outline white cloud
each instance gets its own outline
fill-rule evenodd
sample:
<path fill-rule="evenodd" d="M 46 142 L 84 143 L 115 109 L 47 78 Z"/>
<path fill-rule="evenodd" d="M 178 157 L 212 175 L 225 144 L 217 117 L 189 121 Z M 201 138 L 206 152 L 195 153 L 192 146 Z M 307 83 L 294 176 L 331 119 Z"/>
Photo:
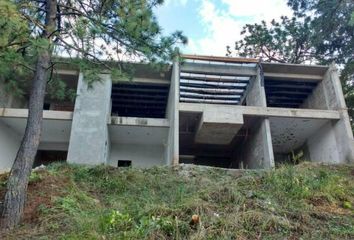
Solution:
<path fill-rule="evenodd" d="M 246 0 L 248 1 L 240 0 L 222 0 L 223 3 L 227 4 L 229 8 L 229 12 L 235 16 L 251 17 L 258 22 L 262 20 L 270 21 L 275 18 L 277 18 L 282 15 L 291 15 L 291 10 L 287 5 L 285 0 Z"/>
<path fill-rule="evenodd" d="M 186 48 L 185 52 L 196 54 L 215 55 L 220 55 L 222 56 L 226 54 L 226 46 L 228 45 L 232 47 L 234 46 L 234 42 L 241 39 L 240 33 L 244 25 L 248 23 L 252 24 L 264 20 L 268 22 L 275 18 L 276 19 L 283 15 L 291 15 L 291 11 L 286 4 L 286 0 L 250 0 L 246 1 L 242 0 L 220 0 L 227 6 L 221 9 L 211 0 L 200 0 L 201 6 L 199 10 L 199 17 L 206 33 L 205 37 L 198 39 L 189 39 L 189 43 Z"/>
<path fill-rule="evenodd" d="M 164 4 L 165 4 L 165 6 L 173 5 L 177 6 L 175 5 L 185 6 L 187 4 L 188 0 L 166 0 Z"/>

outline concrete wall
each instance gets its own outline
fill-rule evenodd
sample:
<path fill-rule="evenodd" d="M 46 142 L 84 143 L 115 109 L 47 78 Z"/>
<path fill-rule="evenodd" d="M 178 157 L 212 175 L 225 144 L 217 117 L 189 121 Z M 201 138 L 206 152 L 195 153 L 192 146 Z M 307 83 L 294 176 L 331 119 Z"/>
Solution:
<path fill-rule="evenodd" d="M 170 165 L 177 165 L 179 162 L 179 106 L 178 108 L 179 102 L 179 62 L 174 60 L 173 66 L 169 94 L 167 106 L 166 116 L 169 120 L 170 124 L 167 143 L 165 147 L 165 164 Z"/>
<path fill-rule="evenodd" d="M 123 144 L 111 143 L 111 149 L 108 164 L 117 168 L 118 160 L 132 160 L 132 167 L 138 167 L 147 168 L 149 167 L 165 165 L 165 149 L 163 145 L 152 145 L 130 144 Z"/>
<path fill-rule="evenodd" d="M 337 163 L 354 162 L 354 151 L 353 136 L 346 105 L 337 69 L 333 63 L 327 71 L 322 82 L 318 86 L 319 90 L 313 94 L 312 105 L 307 105 L 310 107 L 319 107 L 331 110 L 337 110 L 340 115 L 340 119 L 337 121 L 332 121 L 331 125 L 328 125 L 322 129 L 323 133 L 318 133 L 320 136 L 314 136 L 314 140 L 310 139 L 308 145 L 312 161 L 319 161 L 333 163 Z M 325 150 L 314 141 L 322 142 L 326 146 L 335 152 L 328 155 L 322 153 L 330 150 Z M 335 141 L 335 145 L 333 141 Z"/>
<path fill-rule="evenodd" d="M 40 142 L 38 149 L 41 150 L 50 150 L 63 151 L 67 151 L 69 147 L 69 143 L 67 142 Z"/>
<path fill-rule="evenodd" d="M 84 75 L 80 73 L 77 92 L 77 95 L 73 117 L 68 156 L 68 162 L 72 163 L 96 165 L 107 163 L 109 155 L 108 149 L 109 141 L 107 122 L 108 123 L 110 115 L 110 103 L 112 82 L 111 81 L 110 75 L 100 75 L 102 81 L 98 81 L 93 84 L 92 88 L 88 88 L 87 84 L 84 80 Z"/>
<path fill-rule="evenodd" d="M 244 145 L 244 150 L 242 150 L 242 156 L 241 161 L 243 161 L 243 164 L 249 168 L 273 168 L 275 164 L 274 163 L 274 157 L 273 150 L 270 127 L 269 118 L 260 118 L 256 124 L 250 128 L 250 135 L 248 140 Z M 257 75 L 250 87 L 246 100 L 247 106 L 257 106 L 266 107 L 266 98 L 264 84 L 261 71 L 261 66 L 257 66 Z"/>
<path fill-rule="evenodd" d="M 270 131 L 269 119 L 259 119 L 253 126 L 249 131 L 249 135 L 245 143 L 241 147 L 240 154 L 238 157 L 239 161 L 243 163 L 243 168 L 258 169 L 269 169 L 274 167 L 274 158 L 272 144 L 271 140 Z"/>
<path fill-rule="evenodd" d="M 246 105 L 249 106 L 266 106 L 266 97 L 264 85 L 264 79 L 263 81 L 261 70 L 261 66 L 257 66 L 257 76 L 253 77 L 248 90 L 246 98 Z"/>
<path fill-rule="evenodd" d="M 300 107 L 300 108 L 311 109 L 321 109 L 325 110 L 329 109 L 326 102 L 325 87 L 324 81 L 320 81 L 316 87 L 310 95 L 304 102 Z"/>
<path fill-rule="evenodd" d="M 9 127 L 0 120 L 0 172 L 3 172 L 8 171 L 11 169 L 13 162 L 15 158 L 21 142 L 21 136 L 20 136 Z"/>
<path fill-rule="evenodd" d="M 336 138 L 333 129 L 333 125 L 330 121 L 314 134 L 307 140 L 307 145 L 311 161 L 316 162 L 324 162 L 339 163 L 338 151 Z"/>

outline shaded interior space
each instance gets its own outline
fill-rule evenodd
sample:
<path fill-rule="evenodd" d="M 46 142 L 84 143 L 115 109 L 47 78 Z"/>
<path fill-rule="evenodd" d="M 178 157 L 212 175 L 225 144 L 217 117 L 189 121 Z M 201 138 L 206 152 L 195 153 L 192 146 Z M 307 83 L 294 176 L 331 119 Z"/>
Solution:
<path fill-rule="evenodd" d="M 150 167 L 158 165 L 165 165 L 165 157 L 166 143 L 167 141 L 169 128 L 165 126 L 151 126 L 111 124 L 108 125 L 109 137 L 109 151 L 108 164 L 114 167 L 120 166 L 122 164 L 129 164 L 120 161 L 130 161 L 130 165 L 133 167 Z"/>
<path fill-rule="evenodd" d="M 15 158 L 21 143 L 25 129 L 27 120 L 26 118 L 9 117 L 0 118 L 0 166 L 5 169 L 10 169 Z M 68 151 L 69 141 L 71 130 L 71 120 L 55 120 L 43 119 L 43 125 L 39 147 L 38 146 L 39 152 L 47 152 L 54 153 L 55 151 L 66 152 Z M 38 156 L 38 160 L 35 166 L 42 164 L 46 164 L 46 158 L 48 155 L 48 163 L 57 160 L 67 160 L 63 153 L 50 155 L 40 153 Z"/>
<path fill-rule="evenodd" d="M 167 101 L 169 92 L 169 84 L 160 84 L 138 83 L 116 83 L 112 85 L 112 91 L 111 95 L 112 103 L 112 116 L 138 117 L 143 118 L 165 118 L 166 112 Z"/>
<path fill-rule="evenodd" d="M 181 65 L 180 74 L 180 102 L 193 103 L 223 104 L 228 105 L 241 105 L 244 99 L 249 84 L 255 73 L 255 63 L 233 63 L 216 61 L 212 59 L 206 60 L 187 60 Z"/>
<path fill-rule="evenodd" d="M 45 150 L 38 150 L 37 152 L 33 166 L 33 168 L 43 165 L 45 166 L 56 162 L 66 162 L 67 156 L 67 151 L 63 151 Z"/>
<path fill-rule="evenodd" d="M 192 113 L 180 112 L 179 115 L 179 163 L 202 165 L 222 167 L 228 167 L 230 163 L 229 155 L 225 151 L 225 146 L 221 146 L 210 144 L 199 144 L 195 142 L 195 140 L 201 118 L 201 113 Z"/>
<path fill-rule="evenodd" d="M 70 73 L 58 73 L 53 76 L 53 86 L 51 87 L 49 82 L 47 89 L 47 92 L 44 103 L 43 108 L 45 110 L 68 111 L 74 112 L 75 102 L 73 99 L 75 99 L 78 83 L 78 74 L 74 74 Z M 51 93 L 51 89 L 60 88 L 57 86 L 64 87 L 64 93 L 65 95 L 63 99 L 63 93 Z M 58 97 L 54 96 L 58 95 Z"/>
<path fill-rule="evenodd" d="M 67 151 L 69 143 L 71 131 L 71 126 L 72 120 L 61 120 L 43 119 L 43 124 L 40 142 L 39 146 L 39 150 L 49 151 L 54 150 Z M 25 131 L 27 119 L 25 118 L 4 118 L 0 120 L 7 125 L 11 130 L 14 136 L 18 136 L 19 139 L 21 139 Z"/>
<path fill-rule="evenodd" d="M 328 66 L 303 65 L 272 63 L 261 63 L 262 68 L 267 105 L 269 107 L 289 108 L 318 109 L 326 109 L 322 107 L 319 107 L 317 103 L 324 94 L 325 94 L 322 89 L 323 81 L 328 70 Z"/>
<path fill-rule="evenodd" d="M 272 117 L 270 119 L 269 117 L 275 164 L 286 163 L 284 162 L 293 163 L 298 163 L 301 161 L 313 161 L 316 159 L 311 159 L 312 145 L 316 142 L 320 143 L 322 139 L 318 134 L 324 131 L 325 124 L 330 124 L 330 120 L 318 119 L 294 118 Z"/>
<path fill-rule="evenodd" d="M 252 161 L 250 150 L 253 146 L 253 141 L 255 134 L 256 136 L 257 129 L 252 129 L 257 122 L 257 118 L 245 118 L 245 122 L 238 132 L 234 136 L 231 142 L 224 144 L 208 144 L 198 143 L 195 141 L 201 116 L 200 114 L 188 112 L 180 112 L 179 137 L 179 145 L 180 163 L 212 166 L 226 168 L 247 168 L 247 161 Z"/>
<path fill-rule="evenodd" d="M 293 108 L 301 108 L 306 99 L 310 96 L 318 84 L 318 81 L 302 80 L 279 80 L 272 78 L 265 78 L 264 81 L 266 97 L 268 107 Z"/>

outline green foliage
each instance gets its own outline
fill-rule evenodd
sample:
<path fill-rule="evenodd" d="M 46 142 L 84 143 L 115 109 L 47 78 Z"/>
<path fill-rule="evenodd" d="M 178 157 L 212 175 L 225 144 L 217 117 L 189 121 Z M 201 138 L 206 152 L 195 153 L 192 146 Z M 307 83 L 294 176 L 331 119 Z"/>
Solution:
<path fill-rule="evenodd" d="M 45 20 L 45 1 L 25 0 L 14 1 L 8 0 L 1 0 L 0 5 L 0 84 L 4 83 L 8 92 L 15 95 L 24 95 L 27 91 L 29 82 L 34 75 L 36 61 L 39 53 L 49 49 L 54 54 L 48 69 L 48 94 L 51 99 L 66 100 L 74 98 L 75 94 L 55 75 L 57 68 L 65 68 L 69 65 L 83 72 L 90 88 L 94 82 L 99 80 L 98 74 L 111 71 L 113 79 L 129 79 L 133 73 L 128 65 L 121 62 L 142 61 L 157 64 L 165 63 L 177 55 L 176 44 L 185 44 L 188 40 L 179 30 L 168 36 L 163 36 L 153 10 L 164 2 L 163 1 L 149 0 L 143 0 L 131 1 L 127 0 L 93 1 L 88 4 L 84 0 L 74 1 L 57 0 L 56 26 L 48 38 L 43 35 Z"/>
<path fill-rule="evenodd" d="M 118 231 L 118 232 L 131 230 L 133 227 L 133 221 L 129 214 L 123 214 L 117 210 L 112 210 L 111 212 L 107 214 L 102 216 L 100 220 L 100 230 L 104 232 L 113 232 Z"/>
<path fill-rule="evenodd" d="M 62 196 L 53 199 L 52 207 L 39 206 L 39 223 L 25 224 L 9 235 L 10 239 L 18 236 L 37 239 L 45 235 L 52 239 L 134 239 L 255 239 L 260 236 L 264 239 L 284 239 L 288 238 L 307 239 L 350 239 L 354 237 L 354 225 L 351 206 L 354 201 L 354 187 L 351 174 L 354 166 L 327 166 L 302 163 L 296 166 L 283 165 L 273 171 L 262 172 L 246 171 L 237 177 L 224 170 L 201 167 L 180 168 L 174 169 L 163 167 L 148 169 L 118 169 L 102 166 L 92 168 L 73 165 L 53 165 L 48 168 L 50 175 L 65 176 L 70 179 Z M 199 214 L 201 221 L 196 225 L 190 225 L 192 214 Z"/>
<path fill-rule="evenodd" d="M 343 66 L 343 70 L 341 74 L 341 80 L 350 116 L 353 121 L 354 117 L 353 83 L 354 69 L 354 60 L 353 56 L 354 48 L 354 26 L 353 22 L 354 10 L 354 2 L 351 0 L 334 1 L 330 0 L 288 0 L 288 5 L 293 9 L 294 17 L 290 19 L 283 16 L 280 22 L 273 20 L 269 27 L 265 22 L 246 25 L 241 33 L 245 37 L 241 40 L 236 42 L 234 49 L 227 45 L 227 56 L 236 55 L 260 58 L 264 61 L 273 62 L 304 63 L 313 62 L 323 64 L 327 64 L 334 62 Z M 352 120 L 352 127 L 354 130 L 354 124 Z"/>
<path fill-rule="evenodd" d="M 17 7 L 12 1 L 6 0 L 2 0 L 0 3 L 0 75 L 0 85 L 5 88 L 5 92 L 10 93 L 16 96 L 20 96 L 23 94 L 26 87 L 26 77 L 28 73 L 27 63 L 32 61 L 22 55 L 23 52 L 22 47 L 29 40 L 29 32 L 27 24 L 19 12 Z"/>
<path fill-rule="evenodd" d="M 244 35 L 245 38 L 235 43 L 236 54 L 246 57 L 258 57 L 266 61 L 288 63 L 301 63 L 313 59 L 315 50 L 311 44 L 310 40 L 314 34 L 310 26 L 310 19 L 308 18 L 301 20 L 294 18 L 288 19 L 290 18 L 282 16 L 280 22 L 273 20 L 268 28 L 266 21 L 262 21 L 261 24 L 247 24 L 243 29 L 240 35 Z M 233 55 L 233 51 L 228 45 L 227 50 L 227 55 Z"/>
<path fill-rule="evenodd" d="M 32 171 L 30 176 L 29 178 L 29 182 L 32 183 L 37 182 L 41 180 L 42 180 L 42 178 L 41 174 L 35 171 Z"/>
<path fill-rule="evenodd" d="M 1 32 L 0 39 L 0 52 L 8 49 L 6 48 L 14 49 L 14 46 L 21 44 L 27 40 L 28 28 L 26 22 L 20 14 L 16 6 L 13 1 L 7 0 L 2 0 L 0 3 L 0 28 Z"/>

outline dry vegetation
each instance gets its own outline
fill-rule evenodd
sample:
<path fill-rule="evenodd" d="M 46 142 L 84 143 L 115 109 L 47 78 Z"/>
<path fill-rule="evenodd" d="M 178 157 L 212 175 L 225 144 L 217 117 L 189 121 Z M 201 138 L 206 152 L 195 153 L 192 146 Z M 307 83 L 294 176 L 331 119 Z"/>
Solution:
<path fill-rule="evenodd" d="M 82 167 L 71 165 L 53 165 L 46 169 L 32 173 L 29 188 L 29 193 L 25 217 L 21 227 L 10 233 L 3 233 L 0 239 L 317 239 L 354 239 L 354 165 L 335 166 L 315 165 L 304 163 L 296 166 L 281 166 L 277 170 L 268 172 L 242 171 L 235 172 L 212 168 L 179 166 L 175 168 L 161 167 L 144 170 L 134 169 L 114 169 L 101 166 L 94 168 Z M 3 196 L 6 176 L 1 176 L 0 194 Z M 194 214 L 199 216 L 198 222 L 191 221 Z"/>

